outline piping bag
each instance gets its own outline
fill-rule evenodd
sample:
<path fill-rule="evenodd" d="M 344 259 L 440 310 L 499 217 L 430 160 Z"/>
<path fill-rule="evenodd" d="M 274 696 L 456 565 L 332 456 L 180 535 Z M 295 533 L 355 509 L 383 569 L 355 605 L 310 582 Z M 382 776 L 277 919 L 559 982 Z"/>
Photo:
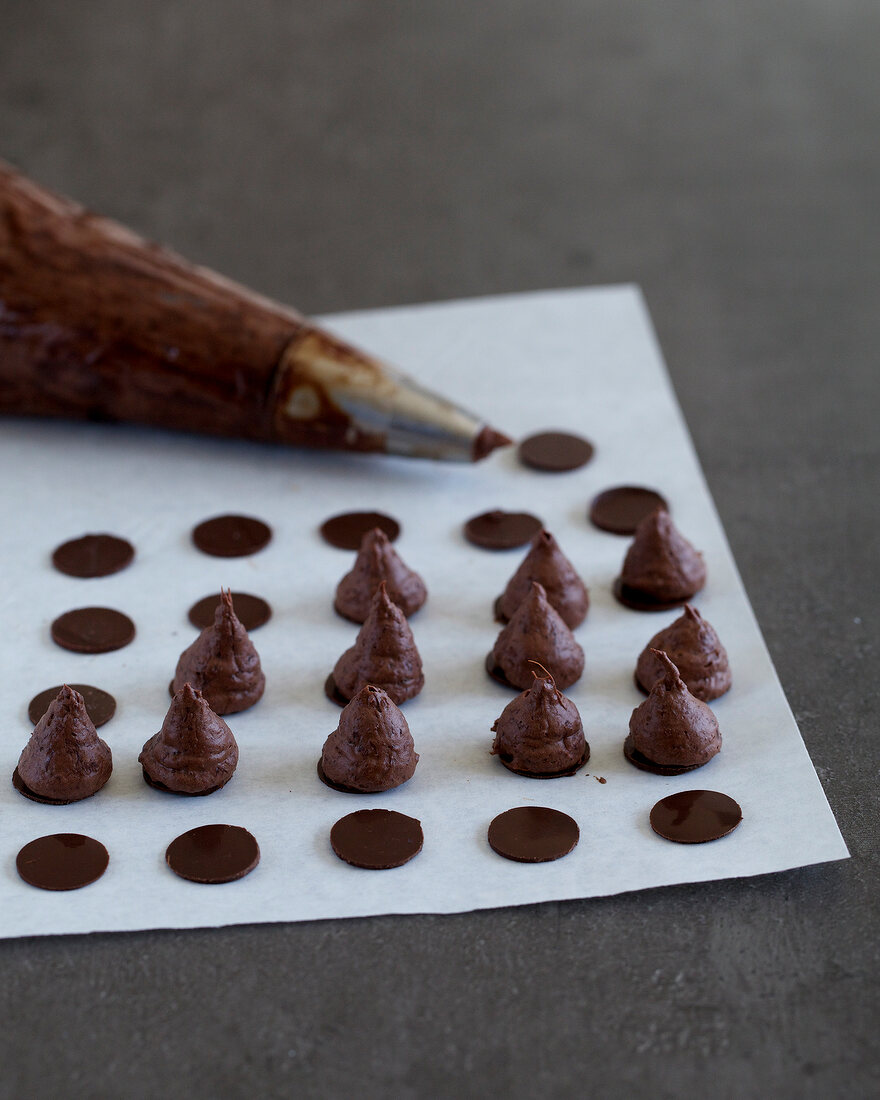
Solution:
<path fill-rule="evenodd" d="M 147 241 L 125 227 L 45 189 L 0 161 L 0 414 L 143 423 L 171 429 L 295 445 L 474 462 L 511 441 L 480 418 L 428 390 L 400 372 L 340 340 L 288 308 Z"/>

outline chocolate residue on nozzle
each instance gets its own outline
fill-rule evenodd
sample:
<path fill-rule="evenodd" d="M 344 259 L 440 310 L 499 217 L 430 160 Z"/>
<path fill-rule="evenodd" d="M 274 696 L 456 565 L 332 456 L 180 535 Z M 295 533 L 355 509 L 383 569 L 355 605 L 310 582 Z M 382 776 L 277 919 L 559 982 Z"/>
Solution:
<path fill-rule="evenodd" d="M 495 737 L 491 751 L 511 771 L 534 778 L 550 778 L 573 774 L 588 761 L 590 752 L 584 733 L 581 719 L 576 706 L 559 691 L 551 674 L 546 673 L 542 678 L 535 670 L 532 686 L 507 705 L 492 727 Z"/>
<path fill-rule="evenodd" d="M 202 693 L 187 682 L 175 695 L 159 732 L 146 742 L 138 758 L 143 767 L 145 780 L 152 786 L 175 793 L 190 795 L 204 795 L 212 793 L 225 785 L 232 777 L 238 762 L 239 751 L 235 738 L 227 724 L 211 709 Z"/>
<path fill-rule="evenodd" d="M 221 591 L 221 598 L 216 610 L 213 624 L 203 630 L 194 643 L 181 654 L 171 686 L 173 696 L 188 682 L 202 692 L 211 708 L 218 714 L 236 713 L 247 709 L 259 701 L 264 692 L 265 680 L 257 651 L 234 612 L 231 591 Z"/>
<path fill-rule="evenodd" d="M 480 461 L 499 448 L 511 445 L 513 441 L 506 435 L 497 431 L 488 425 L 484 425 L 474 439 L 472 452 L 474 461 Z"/>
<path fill-rule="evenodd" d="M 629 725 L 629 734 L 624 744 L 624 754 L 637 768 L 665 775 L 675 775 L 702 766 L 721 750 L 721 736 L 716 718 L 707 704 L 695 698 L 688 690 L 674 664 L 664 652 L 654 650 L 654 654 L 663 669 L 663 676 L 655 682 L 647 699 L 633 711 Z"/>
<path fill-rule="evenodd" d="M 427 597 L 427 590 L 421 577 L 406 566 L 394 549 L 385 533 L 380 528 L 374 528 L 363 536 L 354 566 L 342 579 L 337 587 L 334 608 L 343 617 L 362 624 L 368 615 L 373 596 L 380 583 L 384 581 L 390 598 L 406 616 L 412 615 L 423 605 Z"/>
<path fill-rule="evenodd" d="M 653 651 L 662 650 L 676 666 L 689 691 L 698 699 L 707 702 L 724 694 L 731 687 L 731 674 L 727 654 L 714 629 L 689 603 L 685 607 L 684 614 L 663 630 L 654 635 L 638 659 L 635 675 L 637 684 L 647 693 L 658 678 L 664 675 L 664 668 Z"/>
<path fill-rule="evenodd" d="M 615 595 L 623 604 L 642 610 L 661 610 L 680 604 L 702 589 L 706 582 L 706 568 L 701 555 L 679 532 L 665 509 L 658 508 L 641 521 L 626 555 L 618 582 L 615 586 Z"/>
<path fill-rule="evenodd" d="M 586 617 L 589 605 L 588 591 L 570 561 L 561 551 L 553 535 L 546 530 L 542 530 L 533 538 L 529 551 L 508 583 L 504 592 L 496 602 L 496 614 L 500 622 L 508 622 L 519 605 L 527 595 L 533 582 L 538 582 L 543 586 L 549 602 L 556 610 L 571 630 L 580 625 Z"/>
<path fill-rule="evenodd" d="M 541 584 L 533 581 L 528 593 L 498 637 L 487 661 L 488 670 L 497 669 L 509 684 L 522 690 L 530 687 L 533 679 L 533 662 L 539 662 L 551 673 L 559 687 L 564 690 L 579 679 L 584 670 L 584 652 L 559 614 L 551 605 Z"/>
<path fill-rule="evenodd" d="M 15 773 L 19 780 L 15 784 L 21 793 L 36 800 L 54 803 L 67 803 L 81 800 L 94 794 L 105 785 L 112 771 L 112 755 L 109 746 L 99 737 L 86 709 L 82 695 L 64 684 L 35 727 L 28 743 L 21 753 Z"/>
<path fill-rule="evenodd" d="M 385 691 L 373 685 L 367 685 L 343 708 L 338 727 L 326 740 L 318 766 L 319 775 L 324 782 L 338 790 L 355 793 L 371 793 L 390 790 L 412 778 L 419 758 L 405 717 Z"/>
<path fill-rule="evenodd" d="M 422 663 L 409 626 L 403 612 L 390 600 L 384 580 L 374 593 L 369 613 L 353 646 L 342 654 L 334 667 L 332 678 L 340 697 L 350 701 L 365 686 L 371 684 L 383 689 L 397 705 L 418 694 L 424 686 Z"/>

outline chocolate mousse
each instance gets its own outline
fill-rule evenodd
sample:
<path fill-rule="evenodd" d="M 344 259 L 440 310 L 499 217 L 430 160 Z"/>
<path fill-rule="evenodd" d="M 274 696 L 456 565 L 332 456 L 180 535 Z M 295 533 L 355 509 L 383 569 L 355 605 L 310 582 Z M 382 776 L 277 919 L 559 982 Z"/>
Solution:
<path fill-rule="evenodd" d="M 534 681 L 529 688 L 507 705 L 492 727 L 495 736 L 492 751 L 509 770 L 528 777 L 543 778 L 572 775 L 588 761 L 590 753 L 580 716 L 575 705 L 558 690 L 552 676 L 542 669 L 543 677 L 533 670 Z"/>
<path fill-rule="evenodd" d="M 661 651 L 653 651 L 663 670 L 663 677 L 655 682 L 647 699 L 633 711 L 629 725 L 629 735 L 624 742 L 624 752 L 628 760 L 638 768 L 663 775 L 675 775 L 695 769 L 707 763 L 721 748 L 721 736 L 716 718 L 707 704 L 694 697 L 688 690 L 673 662 Z"/>
<path fill-rule="evenodd" d="M 508 622 L 529 591 L 532 583 L 537 582 L 543 586 L 549 601 L 569 628 L 573 629 L 580 625 L 586 616 L 589 605 L 589 597 L 586 587 L 569 560 L 561 551 L 554 536 L 546 530 L 541 530 L 532 540 L 529 551 L 508 583 L 504 592 L 496 602 L 495 608 L 498 621 Z"/>
<path fill-rule="evenodd" d="M 727 654 L 714 629 L 692 605 L 686 605 L 683 615 L 653 637 L 638 658 L 635 675 L 637 685 L 647 693 L 658 678 L 664 676 L 664 667 L 653 651 L 662 650 L 676 666 L 682 679 L 692 695 L 705 702 L 719 697 L 730 689 L 731 675 Z"/>
<path fill-rule="evenodd" d="M 371 684 L 380 688 L 398 705 L 418 694 L 424 686 L 422 663 L 409 626 L 403 613 L 389 598 L 385 581 L 382 581 L 373 596 L 369 612 L 353 646 L 341 655 L 325 688 L 329 698 L 343 705 L 352 699 L 367 685 Z"/>
<path fill-rule="evenodd" d="M 393 547 L 384 531 L 376 526 L 364 535 L 352 570 L 342 578 L 337 588 L 334 607 L 340 615 L 361 625 L 367 617 L 373 596 L 380 582 L 385 581 L 389 597 L 407 617 L 418 611 L 427 598 L 427 590 L 421 577 L 406 566 Z"/>
<path fill-rule="evenodd" d="M 701 555 L 679 532 L 665 509 L 657 508 L 640 522 L 625 558 L 620 576 L 614 585 L 614 594 L 624 605 L 639 610 L 665 610 L 679 605 L 690 598 L 706 584 L 706 569 Z"/>
<path fill-rule="evenodd" d="M 155 788 L 185 795 L 207 795 L 223 787 L 232 777 L 238 762 L 239 750 L 233 734 L 228 726 L 210 707 L 204 695 L 187 682 L 175 695 L 159 732 L 146 742 L 139 756 L 146 782 Z"/>
<path fill-rule="evenodd" d="M 318 774 L 323 781 L 335 789 L 353 793 L 371 793 L 390 790 L 412 778 L 419 758 L 405 717 L 383 689 L 368 684 L 343 708 L 338 727 L 326 740 L 318 766 Z"/>
<path fill-rule="evenodd" d="M 14 785 L 21 793 L 35 801 L 64 804 L 85 799 L 100 790 L 109 779 L 112 769 L 111 749 L 99 736 L 88 714 L 82 694 L 64 684 L 34 729 L 30 739 L 21 754 L 13 778 Z"/>
<path fill-rule="evenodd" d="M 214 616 L 213 624 L 203 630 L 193 644 L 181 654 L 170 690 L 174 696 L 187 682 L 203 693 L 208 704 L 216 714 L 228 714 L 243 711 L 254 705 L 263 696 L 265 681 L 258 654 L 246 631 L 234 613 L 231 591 L 223 591 Z"/>
<path fill-rule="evenodd" d="M 487 670 L 492 677 L 509 686 L 525 690 L 531 686 L 533 679 L 533 665 L 537 661 L 552 675 L 556 684 L 563 690 L 581 678 L 584 667 L 584 652 L 559 614 L 549 602 L 543 586 L 537 582 L 532 582 L 530 589 L 507 624 L 500 633 L 486 662 Z"/>

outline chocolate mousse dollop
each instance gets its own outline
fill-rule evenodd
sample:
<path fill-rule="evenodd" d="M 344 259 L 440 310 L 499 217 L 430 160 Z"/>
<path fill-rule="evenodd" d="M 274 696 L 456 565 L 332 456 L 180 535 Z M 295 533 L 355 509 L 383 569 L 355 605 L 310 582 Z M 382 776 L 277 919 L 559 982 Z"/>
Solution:
<path fill-rule="evenodd" d="M 714 629 L 692 605 L 686 605 L 683 614 L 665 629 L 655 634 L 639 657 L 635 672 L 637 683 L 648 693 L 656 680 L 665 674 L 664 667 L 653 651 L 663 651 L 675 665 L 688 690 L 698 699 L 707 702 L 724 694 L 731 687 L 731 674 L 727 654 Z"/>
<path fill-rule="evenodd" d="M 509 581 L 505 590 L 496 603 L 496 612 L 500 621 L 508 622 L 522 601 L 527 596 L 532 582 L 538 582 L 543 586 L 550 604 L 555 608 L 569 628 L 573 629 L 580 625 L 586 616 L 589 605 L 589 599 L 587 589 L 568 558 L 562 553 L 554 536 L 546 530 L 541 530 L 532 540 L 528 553 Z"/>
<path fill-rule="evenodd" d="M 557 685 L 562 689 L 569 687 L 581 677 L 584 667 L 584 652 L 559 614 L 550 604 L 543 586 L 537 582 L 532 582 L 529 591 L 499 635 L 487 660 L 487 669 L 493 677 L 507 681 L 509 685 L 523 690 L 531 686 L 533 678 L 533 663 L 538 662 L 552 675 Z"/>
<path fill-rule="evenodd" d="M 362 624 L 368 615 L 372 598 L 379 584 L 384 580 L 389 597 L 407 617 L 416 612 L 425 602 L 427 595 L 426 587 L 421 577 L 406 566 L 393 547 L 384 531 L 376 527 L 364 534 L 353 569 L 342 578 L 337 588 L 334 604 L 335 610 L 344 617 Z"/>
<path fill-rule="evenodd" d="M 152 786 L 186 795 L 203 795 L 212 793 L 225 785 L 232 777 L 238 763 L 239 749 L 230 727 L 211 709 L 203 694 L 187 682 L 175 695 L 159 732 L 146 742 L 138 758 L 143 768 L 145 780 Z"/>
<path fill-rule="evenodd" d="M 99 736 L 87 712 L 83 695 L 64 684 L 36 726 L 18 761 L 16 772 L 19 781 L 16 785 L 24 795 L 32 794 L 39 800 L 64 803 L 78 801 L 93 795 L 105 785 L 112 771 L 112 757 L 110 747 Z"/>
<path fill-rule="evenodd" d="M 341 714 L 338 728 L 328 736 L 323 748 L 318 770 L 322 780 L 337 789 L 358 793 L 370 793 L 391 790 L 412 778 L 419 758 L 405 717 L 386 692 L 375 685 L 367 685 L 346 705 Z"/>
<path fill-rule="evenodd" d="M 172 696 L 188 683 L 203 693 L 208 704 L 216 714 L 228 714 L 243 711 L 257 703 L 264 693 L 265 679 L 258 654 L 245 629 L 234 613 L 231 591 L 222 591 L 212 624 L 204 629 L 192 645 L 181 654 L 171 686 Z"/>
<path fill-rule="evenodd" d="M 560 693 L 551 674 L 540 675 L 533 669 L 534 679 L 530 687 L 507 705 L 492 727 L 495 736 L 492 751 L 509 770 L 528 777 L 547 778 L 572 774 L 589 760 L 589 750 L 579 713 L 573 702 Z"/>
<path fill-rule="evenodd" d="M 673 775 L 692 770 L 708 762 L 721 749 L 721 736 L 715 716 L 707 704 L 697 699 L 689 692 L 673 662 L 661 651 L 653 651 L 663 669 L 663 677 L 655 682 L 647 699 L 633 711 L 629 725 L 629 735 L 624 742 L 624 754 L 636 767 L 659 774 Z"/>
<path fill-rule="evenodd" d="M 643 519 L 637 527 L 634 539 L 627 552 L 614 594 L 625 604 L 642 609 L 663 609 L 682 603 L 704 587 L 706 580 L 706 569 L 701 555 L 679 532 L 665 509 L 658 508 Z"/>
<path fill-rule="evenodd" d="M 418 694 L 424 686 L 422 663 L 409 626 L 402 612 L 389 597 L 384 580 L 373 595 L 369 612 L 353 646 L 339 657 L 331 677 L 339 696 L 349 702 L 367 685 L 371 684 L 381 688 L 398 705 Z"/>

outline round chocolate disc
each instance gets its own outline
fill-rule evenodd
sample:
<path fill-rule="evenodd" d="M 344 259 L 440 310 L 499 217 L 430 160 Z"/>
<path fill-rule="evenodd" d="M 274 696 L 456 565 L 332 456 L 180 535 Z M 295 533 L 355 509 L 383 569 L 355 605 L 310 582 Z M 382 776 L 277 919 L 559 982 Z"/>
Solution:
<path fill-rule="evenodd" d="M 68 685 L 82 695 L 89 717 L 96 728 L 105 724 L 114 716 L 116 709 L 116 699 L 109 693 L 91 685 L 79 684 Z M 41 692 L 32 698 L 28 706 L 28 716 L 32 724 L 36 725 L 43 716 L 63 685 L 58 685 Z"/>
<path fill-rule="evenodd" d="M 398 812 L 382 809 L 363 809 L 347 815 L 336 822 L 330 831 L 330 843 L 335 854 L 342 860 L 356 867 L 371 870 L 382 870 L 402 866 L 421 851 L 423 840 L 423 832 L 419 821 Z"/>
<path fill-rule="evenodd" d="M 28 843 L 19 851 L 16 860 L 16 868 L 21 878 L 29 884 L 42 889 L 56 891 L 74 890 L 88 885 L 101 877 L 109 864 L 109 855 L 103 844 L 89 837 L 74 833 L 63 833 L 44 836 Z"/>
<path fill-rule="evenodd" d="M 394 542 L 400 534 L 400 524 L 392 517 L 376 512 L 354 512 L 336 515 L 326 520 L 320 527 L 320 532 L 325 541 L 332 546 L 345 550 L 358 550 L 364 535 L 375 528 L 381 529 L 386 535 L 390 542 Z"/>
<path fill-rule="evenodd" d="M 685 596 L 675 600 L 659 600 L 647 594 L 622 583 L 621 579 L 617 577 L 614 582 L 612 590 L 615 597 L 622 605 L 633 610 L 650 612 L 667 611 L 683 606 L 693 595 Z"/>
<path fill-rule="evenodd" d="M 54 642 L 63 648 L 75 652 L 94 654 L 117 650 L 129 644 L 135 638 L 135 625 L 129 617 L 114 609 L 99 607 L 87 607 L 69 611 L 56 618 L 51 625 L 51 635 Z"/>
<path fill-rule="evenodd" d="M 648 488 L 635 486 L 621 486 L 606 490 L 595 497 L 590 505 L 588 516 L 593 525 L 604 531 L 621 535 L 633 535 L 641 520 L 659 507 L 668 511 L 668 503 L 657 491 Z"/>
<path fill-rule="evenodd" d="M 262 550 L 268 543 L 272 536 L 271 528 L 261 520 L 251 517 L 239 515 L 222 515 L 204 521 L 195 527 L 192 533 L 192 541 L 200 551 L 211 556 L 227 558 L 248 556 Z"/>
<path fill-rule="evenodd" d="M 521 441 L 518 450 L 518 457 L 522 463 L 532 468 L 548 472 L 565 472 L 577 469 L 587 464 L 594 454 L 594 446 L 583 437 L 564 432 L 552 431 L 535 434 Z"/>
<path fill-rule="evenodd" d="M 253 631 L 268 622 L 272 614 L 271 606 L 260 597 L 245 593 L 232 592 L 233 608 L 236 616 L 248 632 Z M 206 596 L 193 604 L 188 613 L 188 617 L 193 626 L 201 630 L 213 624 L 216 610 L 220 603 L 220 594 Z"/>
<path fill-rule="evenodd" d="M 57 547 L 51 556 L 54 568 L 67 575 L 80 578 L 92 578 L 110 575 L 123 569 L 130 564 L 134 556 L 134 547 L 125 539 L 107 534 L 88 534 L 76 539 L 68 541 Z"/>
<path fill-rule="evenodd" d="M 243 878 L 256 867 L 260 859 L 260 851 L 256 840 L 252 834 L 242 827 L 224 824 L 213 824 L 195 828 L 184 833 L 171 842 L 166 851 L 166 861 L 171 870 L 179 876 L 193 882 L 205 884 L 222 884 Z"/>
<path fill-rule="evenodd" d="M 473 517 L 466 522 L 463 529 L 464 537 L 474 545 L 490 550 L 502 550 L 520 547 L 528 543 L 543 527 L 543 521 L 534 515 L 527 513 L 518 513 L 494 510 Z"/>
<path fill-rule="evenodd" d="M 25 797 L 32 801 L 46 805 L 69 805 L 77 799 L 58 799 L 42 795 L 32 790 L 25 783 L 20 774 L 17 765 L 12 774 L 12 784 L 17 791 Z"/>
<path fill-rule="evenodd" d="M 634 748 L 632 736 L 630 733 L 626 738 L 624 744 L 624 754 L 627 760 L 640 770 L 663 776 L 675 776 L 689 772 L 705 765 L 709 760 L 702 763 L 686 765 L 665 765 L 656 763 L 648 758 L 638 750 Z"/>
<path fill-rule="evenodd" d="M 650 812 L 650 824 L 657 834 L 671 841 L 689 844 L 702 843 L 718 839 L 732 832 L 742 821 L 742 809 L 736 801 L 723 793 L 704 790 L 691 790 L 670 795 L 657 802 Z"/>
<path fill-rule="evenodd" d="M 579 841 L 579 826 L 568 814 L 550 808 L 533 806 L 520 806 L 504 812 L 493 819 L 488 828 L 488 843 L 496 853 L 512 861 L 526 863 L 549 862 L 563 857 L 571 852 Z"/>

